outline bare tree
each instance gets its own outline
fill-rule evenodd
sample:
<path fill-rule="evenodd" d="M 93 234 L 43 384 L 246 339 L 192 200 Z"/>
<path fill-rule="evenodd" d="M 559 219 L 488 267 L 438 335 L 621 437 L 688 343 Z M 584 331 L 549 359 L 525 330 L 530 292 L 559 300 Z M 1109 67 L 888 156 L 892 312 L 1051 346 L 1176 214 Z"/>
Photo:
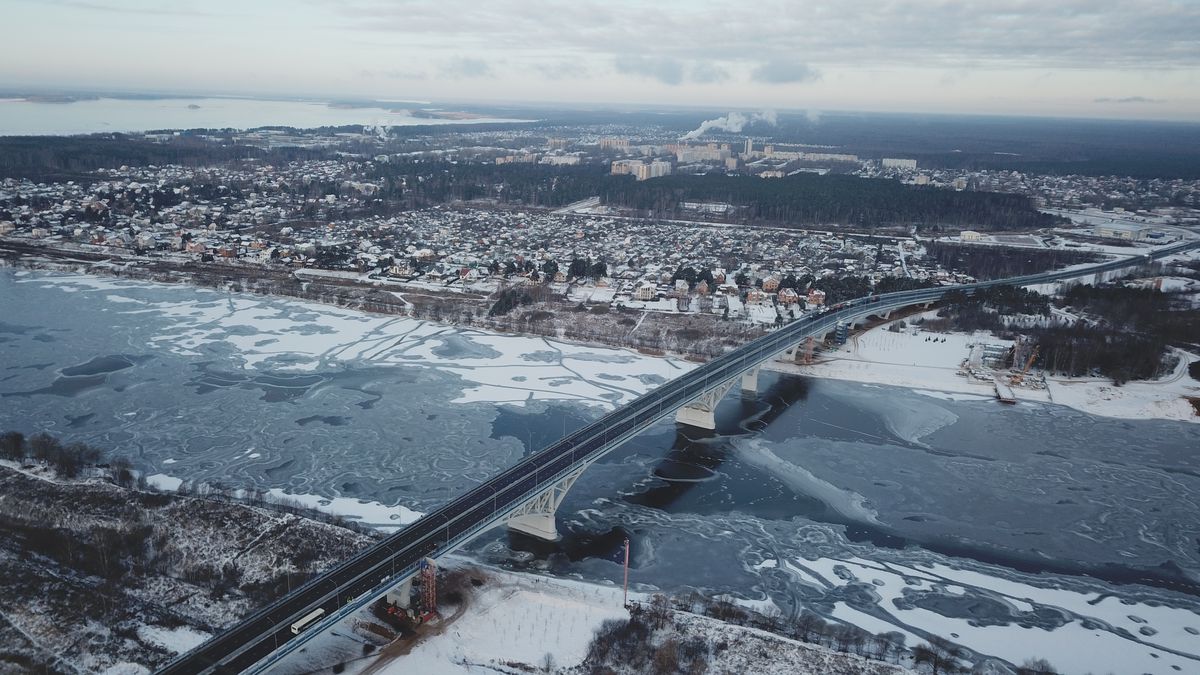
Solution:
<path fill-rule="evenodd" d="M 914 663 L 923 664 L 929 667 L 931 675 L 938 675 L 958 673 L 964 671 L 960 660 L 963 655 L 963 649 L 943 638 L 935 636 L 926 644 L 919 645 L 913 650 Z"/>
<path fill-rule="evenodd" d="M 1034 659 L 1027 659 L 1022 665 L 1017 668 L 1017 675 L 1057 675 L 1058 671 L 1044 658 L 1038 658 Z"/>

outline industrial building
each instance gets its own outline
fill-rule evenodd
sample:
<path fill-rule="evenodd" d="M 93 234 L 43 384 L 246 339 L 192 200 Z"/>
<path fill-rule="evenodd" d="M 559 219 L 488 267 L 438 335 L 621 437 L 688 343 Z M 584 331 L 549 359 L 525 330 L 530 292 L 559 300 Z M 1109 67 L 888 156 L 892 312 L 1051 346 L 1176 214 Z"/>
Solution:
<path fill-rule="evenodd" d="M 1148 238 L 1151 229 L 1140 225 L 1120 223 L 1114 223 L 1105 225 L 1097 225 L 1094 229 L 1095 234 L 1099 237 L 1129 241 L 1140 241 Z"/>

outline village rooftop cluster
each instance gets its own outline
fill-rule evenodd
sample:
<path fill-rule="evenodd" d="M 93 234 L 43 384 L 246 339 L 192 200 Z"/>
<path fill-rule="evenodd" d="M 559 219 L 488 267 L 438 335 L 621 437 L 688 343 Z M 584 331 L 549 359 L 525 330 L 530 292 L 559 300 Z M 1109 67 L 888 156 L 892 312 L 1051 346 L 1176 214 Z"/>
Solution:
<path fill-rule="evenodd" d="M 313 160 L 274 166 L 255 164 L 197 169 L 175 166 L 125 168 L 96 172 L 100 179 L 88 185 L 72 182 L 41 184 L 11 178 L 0 184 L 0 236 L 17 236 L 68 247 L 112 251 L 183 262 L 219 262 L 353 277 L 362 281 L 490 292 L 514 283 L 549 283 L 579 302 L 618 303 L 666 311 L 711 311 L 767 322 L 823 305 L 820 280 L 853 276 L 877 280 L 900 276 L 954 284 L 971 279 L 923 263 L 912 240 L 874 239 L 834 233 L 670 223 L 559 213 L 462 208 L 434 208 L 386 217 L 365 215 L 378 187 L 362 178 L 368 162 Z"/>

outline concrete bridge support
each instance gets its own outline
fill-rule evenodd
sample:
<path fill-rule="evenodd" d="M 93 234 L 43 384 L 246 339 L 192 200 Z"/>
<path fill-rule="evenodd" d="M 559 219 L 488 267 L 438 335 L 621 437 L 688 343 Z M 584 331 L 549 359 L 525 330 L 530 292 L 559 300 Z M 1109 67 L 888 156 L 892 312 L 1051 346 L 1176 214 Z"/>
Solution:
<path fill-rule="evenodd" d="M 385 597 L 388 602 L 396 605 L 402 608 L 408 608 L 411 602 L 412 582 L 413 577 L 409 577 L 399 585 L 388 591 Z"/>
<path fill-rule="evenodd" d="M 734 378 L 706 391 L 700 396 L 681 408 L 676 413 L 676 423 L 683 424 L 707 430 L 716 430 L 715 409 L 719 403 L 740 378 Z M 757 368 L 753 376 L 753 383 L 757 389 Z M 742 378 L 744 386 L 748 383 Z"/>
<path fill-rule="evenodd" d="M 758 376 L 760 368 L 757 367 L 741 375 L 741 389 L 744 394 L 756 394 L 758 389 Z"/>
<path fill-rule="evenodd" d="M 578 467 L 558 480 L 554 485 L 510 513 L 506 523 L 510 529 L 533 537 L 549 541 L 556 541 L 559 537 L 556 526 L 555 514 L 570 488 L 590 464 L 586 464 Z"/>

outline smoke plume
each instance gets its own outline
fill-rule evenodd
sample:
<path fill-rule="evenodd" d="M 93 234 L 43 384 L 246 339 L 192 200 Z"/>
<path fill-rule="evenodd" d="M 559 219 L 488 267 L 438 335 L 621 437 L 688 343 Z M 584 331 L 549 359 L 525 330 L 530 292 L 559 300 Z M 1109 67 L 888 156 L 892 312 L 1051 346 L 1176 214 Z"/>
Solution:
<path fill-rule="evenodd" d="M 732 112 L 725 116 L 705 121 L 696 129 L 682 136 L 680 140 L 689 140 L 697 138 L 712 130 L 720 130 L 732 133 L 739 133 L 748 125 L 758 122 L 762 122 L 772 126 L 777 125 L 777 115 L 772 109 L 747 115 L 740 112 Z"/>

